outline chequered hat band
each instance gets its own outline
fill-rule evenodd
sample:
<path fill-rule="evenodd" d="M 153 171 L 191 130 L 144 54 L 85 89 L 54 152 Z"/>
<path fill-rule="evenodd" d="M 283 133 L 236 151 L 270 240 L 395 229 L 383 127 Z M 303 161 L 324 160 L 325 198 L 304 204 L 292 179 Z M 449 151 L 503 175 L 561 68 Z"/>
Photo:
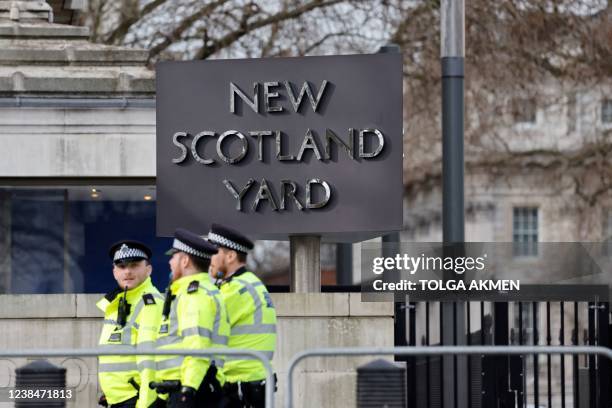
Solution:
<path fill-rule="evenodd" d="M 125 259 L 135 258 L 139 258 L 148 259 L 148 257 L 145 252 L 139 249 L 135 248 L 130 248 L 126 245 L 123 245 L 120 249 L 115 252 L 113 260 L 114 262 L 119 261 Z"/>
<path fill-rule="evenodd" d="M 173 242 L 173 248 L 179 251 L 183 252 L 202 258 L 207 259 L 211 259 L 211 255 L 197 250 L 188 245 L 176 238 L 175 238 Z"/>
<path fill-rule="evenodd" d="M 210 232 L 208 235 L 208 240 L 213 243 L 218 245 L 232 249 L 240 252 L 247 253 L 249 252 L 249 248 L 246 247 L 228 239 L 218 234 Z"/>

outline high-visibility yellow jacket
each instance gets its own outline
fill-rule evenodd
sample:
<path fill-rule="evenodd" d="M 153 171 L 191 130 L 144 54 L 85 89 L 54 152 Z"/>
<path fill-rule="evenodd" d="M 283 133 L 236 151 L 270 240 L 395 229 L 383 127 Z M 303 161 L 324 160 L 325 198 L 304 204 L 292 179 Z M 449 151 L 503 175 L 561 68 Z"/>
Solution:
<path fill-rule="evenodd" d="M 131 308 L 124 327 L 119 327 L 117 322 L 119 301 L 124 297 L 123 292 L 119 289 L 108 294 L 96 304 L 104 313 L 104 322 L 99 342 L 101 348 L 109 350 L 145 350 L 153 348 L 159 322 L 161 318 L 163 303 L 163 297 L 153 285 L 149 277 L 137 287 L 127 291 L 126 299 Z M 152 404 L 157 396 L 154 390 L 150 389 L 148 385 L 155 377 L 153 356 L 99 356 L 99 382 L 102 390 L 109 404 L 116 404 L 139 395 L 137 408 L 145 408 Z"/>
<path fill-rule="evenodd" d="M 228 347 L 232 349 L 248 349 L 261 351 L 271 362 L 276 345 L 276 312 L 270 296 L 265 286 L 256 275 L 242 267 L 219 286 L 226 307 L 230 322 L 230 335 Z M 227 356 L 224 368 L 224 373 L 228 382 L 245 382 L 262 380 L 266 378 L 267 373 L 263 364 L 259 360 L 249 359 L 242 357 Z"/>
<path fill-rule="evenodd" d="M 226 312 L 219 291 L 210 281 L 207 273 L 200 273 L 179 278 L 170 285 L 170 296 L 174 297 L 171 304 L 169 316 L 163 318 L 160 324 L 157 336 L 156 345 L 157 349 L 192 349 L 197 350 L 226 347 L 229 333 L 229 325 Z M 175 380 L 180 380 L 182 386 L 187 386 L 198 389 L 211 363 L 211 357 L 177 356 L 156 356 L 156 377 L 158 381 Z M 213 356 L 214 362 L 218 369 L 216 377 L 222 386 L 225 382 L 222 370 L 224 362 L 223 356 Z"/>

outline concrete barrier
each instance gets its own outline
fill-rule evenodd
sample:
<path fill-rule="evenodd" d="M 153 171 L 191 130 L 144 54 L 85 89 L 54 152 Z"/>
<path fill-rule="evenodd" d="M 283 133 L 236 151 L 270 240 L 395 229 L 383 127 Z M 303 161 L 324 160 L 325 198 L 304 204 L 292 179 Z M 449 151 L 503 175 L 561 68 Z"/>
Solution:
<path fill-rule="evenodd" d="M 389 303 L 361 303 L 359 294 L 338 293 L 296 294 L 271 294 L 278 316 L 278 343 L 273 364 L 280 380 L 275 406 L 282 407 L 286 384 L 281 383 L 286 376 L 289 362 L 293 355 L 306 349 L 328 347 L 393 347 L 393 305 Z M 101 312 L 95 307 L 95 303 L 102 295 L 76 294 L 55 294 L 51 295 L 0 295 L 0 349 L 52 348 L 91 348 L 96 346 L 102 322 Z M 372 359 L 368 357 L 313 358 L 301 365 L 295 376 L 295 407 L 355 407 L 355 395 L 356 367 Z M 94 408 L 99 394 L 97 379 L 97 362 L 95 358 L 58 358 L 51 361 L 68 369 L 67 376 L 68 386 L 77 388 L 77 399 L 68 404 L 68 408 Z M 14 385 L 14 369 L 26 363 L 27 359 L 0 360 L 0 387 Z M 0 403 L 2 408 L 12 405 Z"/>

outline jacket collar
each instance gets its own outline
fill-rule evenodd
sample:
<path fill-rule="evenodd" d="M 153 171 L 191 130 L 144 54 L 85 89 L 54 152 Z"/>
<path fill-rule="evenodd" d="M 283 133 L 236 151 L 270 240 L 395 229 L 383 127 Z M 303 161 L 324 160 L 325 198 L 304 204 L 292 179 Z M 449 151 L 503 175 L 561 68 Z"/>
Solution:
<path fill-rule="evenodd" d="M 137 302 L 140 297 L 149 289 L 152 287 L 151 277 L 147 277 L 141 284 L 134 288 L 128 290 L 126 296 L 128 303 L 132 304 Z M 119 301 L 118 300 L 123 297 L 124 290 L 120 288 L 117 288 L 112 291 L 108 293 L 101 299 L 97 302 L 96 306 L 102 311 L 106 311 L 107 307 L 112 304 Z"/>
<path fill-rule="evenodd" d="M 225 280 L 225 282 L 229 282 L 235 277 L 237 277 L 249 271 L 247 269 L 244 265 L 240 267 L 234 272 L 234 273 Z"/>
<path fill-rule="evenodd" d="M 192 275 L 184 276 L 174 281 L 170 286 L 171 292 L 175 294 L 181 291 L 182 289 L 187 287 L 192 281 L 197 280 L 201 282 L 208 279 L 208 274 L 203 272 L 197 273 Z"/>

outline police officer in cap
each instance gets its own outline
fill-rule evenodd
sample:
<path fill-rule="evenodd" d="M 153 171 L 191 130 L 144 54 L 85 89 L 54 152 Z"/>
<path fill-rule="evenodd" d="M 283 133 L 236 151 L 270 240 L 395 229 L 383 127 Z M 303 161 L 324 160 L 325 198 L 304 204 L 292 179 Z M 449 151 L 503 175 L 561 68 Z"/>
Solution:
<path fill-rule="evenodd" d="M 173 349 L 200 350 L 225 347 L 228 341 L 229 327 L 226 311 L 219 290 L 211 283 L 207 273 L 211 258 L 217 251 L 216 247 L 192 232 L 179 228 L 175 233 L 172 249 L 166 253 L 171 256 L 169 263 L 171 270 L 171 284 L 168 289 L 156 343 L 158 349 Z M 222 370 L 224 361 L 221 356 L 208 357 L 186 356 L 158 356 L 156 360 L 157 376 L 155 385 L 160 392 L 160 385 L 169 393 L 168 406 L 185 408 L 198 407 L 217 407 L 223 396 L 222 389 L 224 378 Z"/>
<path fill-rule="evenodd" d="M 104 313 L 103 327 L 99 342 L 100 347 L 107 350 L 135 350 L 153 346 L 163 304 L 163 297 L 153 285 L 150 278 L 152 267 L 150 263 L 151 251 L 147 246 L 137 241 L 125 240 L 113 244 L 108 252 L 113 264 L 113 275 L 119 287 L 106 295 L 96 304 Z M 99 356 L 99 383 L 103 393 L 99 401 L 100 405 L 116 408 L 143 408 L 163 406 L 154 391 L 149 388 L 148 384 L 154 377 L 154 358 L 150 356 Z"/>
<path fill-rule="evenodd" d="M 270 296 L 265 286 L 257 276 L 246 268 L 247 255 L 254 245 L 248 238 L 236 231 L 218 224 L 213 224 L 207 239 L 219 247 L 218 253 L 212 257 L 210 272 L 212 277 L 217 280 L 230 320 L 230 335 L 228 347 L 236 349 L 248 349 L 260 351 L 266 355 L 271 362 L 276 345 L 276 312 Z M 224 370 L 227 382 L 224 388 L 228 401 L 226 406 L 232 408 L 244 407 L 263 408 L 265 404 L 265 382 L 267 374 L 264 365 L 260 361 L 241 357 L 227 357 Z"/>

